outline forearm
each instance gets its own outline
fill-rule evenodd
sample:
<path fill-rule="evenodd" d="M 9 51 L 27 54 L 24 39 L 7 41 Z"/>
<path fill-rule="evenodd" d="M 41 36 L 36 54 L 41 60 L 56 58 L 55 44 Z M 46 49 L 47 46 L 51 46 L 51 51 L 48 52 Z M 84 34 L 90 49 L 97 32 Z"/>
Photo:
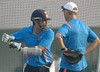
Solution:
<path fill-rule="evenodd" d="M 39 47 L 38 49 L 38 46 L 33 47 L 29 48 L 27 47 L 21 48 L 20 51 L 24 54 L 30 54 L 38 56 L 41 56 L 42 55 L 42 51 Z"/>
<path fill-rule="evenodd" d="M 29 54 L 38 56 L 42 55 L 42 50 L 41 46 L 28 47 L 22 47 L 21 43 L 15 42 L 10 42 L 9 45 L 10 48 L 14 48 L 19 51 L 23 53 L 24 54 L 28 55 Z"/>
<path fill-rule="evenodd" d="M 98 37 L 94 42 L 91 43 L 87 46 L 85 54 L 89 53 L 91 51 L 95 48 L 96 48 L 96 46 L 100 44 L 100 41 Z"/>
<path fill-rule="evenodd" d="M 61 48 L 65 48 L 65 46 L 62 39 L 61 35 L 57 33 L 56 36 L 56 40 L 58 44 L 60 47 Z"/>
<path fill-rule="evenodd" d="M 56 35 L 56 39 L 58 43 L 59 47 L 60 45 L 61 50 L 67 51 L 68 50 L 65 46 L 63 41 L 62 38 L 61 34 L 57 33 Z"/>

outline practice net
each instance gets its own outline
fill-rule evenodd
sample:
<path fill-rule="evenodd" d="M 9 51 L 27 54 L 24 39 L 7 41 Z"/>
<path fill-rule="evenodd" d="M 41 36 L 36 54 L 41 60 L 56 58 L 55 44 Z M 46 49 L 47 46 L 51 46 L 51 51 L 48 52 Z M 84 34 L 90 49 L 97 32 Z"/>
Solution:
<path fill-rule="evenodd" d="M 0 28 L 1 32 L 0 34 L 3 34 L 1 33 L 9 31 L 9 29 L 15 31 L 13 30 L 17 29 L 27 26 L 32 25 L 31 18 L 31 16 L 32 12 L 36 9 L 45 9 L 48 13 L 50 18 L 53 18 L 51 19 L 53 20 L 49 21 L 48 26 L 54 29 L 55 33 L 57 29 L 64 23 L 65 23 L 65 18 L 64 20 L 63 12 L 61 10 L 61 6 L 65 4 L 67 2 L 71 1 L 75 2 L 78 6 L 79 11 L 78 14 L 78 18 L 86 24 L 95 30 L 96 34 L 97 32 L 100 38 L 100 34 L 98 30 L 100 30 L 100 0 L 0 0 Z M 11 62 L 9 61 L 11 59 L 12 59 L 11 57 L 7 59 L 10 59 L 8 60 L 4 60 L 2 59 L 6 59 L 4 57 L 3 50 L 2 52 L 0 52 L 1 57 L 3 57 L 1 60 L 0 58 L 0 72 L 14 72 L 13 69 L 14 67 L 15 69 L 15 65 L 19 70 L 19 67 L 23 67 L 19 65 L 23 65 L 21 64 L 17 65 L 16 62 L 17 61 Z M 98 58 L 98 51 L 100 50 L 96 49 L 88 55 L 87 56 L 86 55 L 89 66 L 86 71 L 87 72 L 95 72 L 97 70 Z M 53 47 L 51 48 L 55 50 L 52 50 L 55 60 L 59 59 L 59 52 L 60 52 L 55 41 L 54 41 L 52 46 Z M 17 55 L 19 60 L 21 59 L 20 56 Z M 14 57 L 13 60 L 14 58 L 14 60 L 18 58 Z M 5 55 L 5 57 L 9 57 L 8 56 Z M 21 63 L 22 63 L 22 61 L 18 61 Z M 16 54 L 16 53 L 17 52 L 13 53 Z M 58 70 L 54 71 L 56 72 Z M 6 48 L 5 50 L 7 51 Z M 13 64 L 8 64 L 11 63 Z M 55 52 L 56 50 L 56 54 Z M 6 61 L 6 63 L 4 62 Z M 5 31 L 6 30 L 8 31 Z M 0 50 L 1 51 L 1 48 Z M 57 67 L 56 68 L 57 70 Z"/>

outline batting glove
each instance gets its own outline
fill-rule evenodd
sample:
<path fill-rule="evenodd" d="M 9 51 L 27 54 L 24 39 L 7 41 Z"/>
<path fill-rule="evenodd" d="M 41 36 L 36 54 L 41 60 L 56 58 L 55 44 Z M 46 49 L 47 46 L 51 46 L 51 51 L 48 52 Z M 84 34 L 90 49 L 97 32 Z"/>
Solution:
<path fill-rule="evenodd" d="M 9 35 L 5 33 L 2 35 L 2 41 L 5 42 L 11 42 L 9 41 L 16 39 L 14 37 Z"/>
<path fill-rule="evenodd" d="M 15 42 L 10 42 L 9 44 L 9 48 L 15 48 L 19 51 L 20 51 L 22 47 L 21 48 L 21 43 Z"/>

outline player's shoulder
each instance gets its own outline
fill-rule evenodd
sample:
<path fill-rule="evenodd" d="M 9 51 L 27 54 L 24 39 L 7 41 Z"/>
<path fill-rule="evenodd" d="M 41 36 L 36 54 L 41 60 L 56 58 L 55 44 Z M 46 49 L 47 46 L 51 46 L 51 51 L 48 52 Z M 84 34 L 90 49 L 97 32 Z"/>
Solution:
<path fill-rule="evenodd" d="M 54 33 L 53 29 L 49 28 L 48 27 L 47 32 L 49 32 Z"/>
<path fill-rule="evenodd" d="M 83 21 L 79 20 L 79 23 L 80 25 L 86 27 L 84 28 L 89 28 Z"/>
<path fill-rule="evenodd" d="M 31 25 L 32 26 L 27 26 L 20 29 L 22 31 L 27 31 L 31 30 L 33 26 Z"/>
<path fill-rule="evenodd" d="M 68 22 L 64 23 L 63 23 L 61 27 L 62 28 L 68 29 L 72 27 L 71 26 Z"/>
<path fill-rule="evenodd" d="M 55 34 L 54 33 L 53 29 L 49 28 L 43 31 L 45 32 L 45 33 L 49 35 L 51 34 Z"/>
<path fill-rule="evenodd" d="M 77 25 L 88 27 L 82 20 L 78 19 L 75 19 L 71 22 L 77 24 L 79 24 Z"/>

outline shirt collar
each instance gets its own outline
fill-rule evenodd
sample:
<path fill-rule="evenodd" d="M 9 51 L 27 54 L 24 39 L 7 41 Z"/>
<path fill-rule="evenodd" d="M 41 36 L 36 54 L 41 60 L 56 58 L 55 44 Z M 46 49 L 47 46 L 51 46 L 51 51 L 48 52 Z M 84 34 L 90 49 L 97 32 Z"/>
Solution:
<path fill-rule="evenodd" d="M 33 33 L 33 29 L 34 27 L 35 26 L 31 25 L 28 30 L 29 32 Z"/>

